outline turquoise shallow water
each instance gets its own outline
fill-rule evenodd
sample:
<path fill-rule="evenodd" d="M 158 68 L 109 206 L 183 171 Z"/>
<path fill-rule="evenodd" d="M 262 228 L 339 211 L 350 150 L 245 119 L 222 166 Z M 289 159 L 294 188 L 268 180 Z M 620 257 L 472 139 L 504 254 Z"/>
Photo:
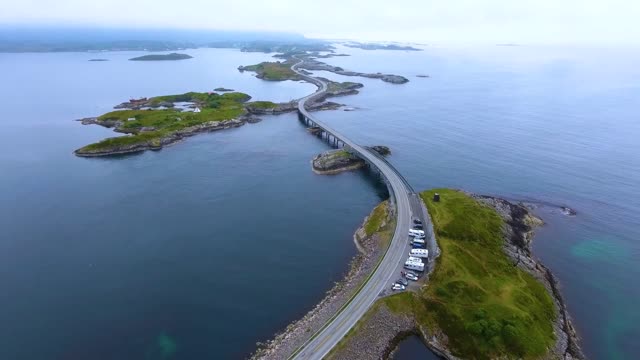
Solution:
<path fill-rule="evenodd" d="M 73 149 L 113 134 L 99 127 L 82 126 L 71 119 L 101 114 L 127 98 L 226 87 L 244 91 L 258 99 L 285 101 L 314 91 L 310 84 L 264 82 L 236 71 L 237 66 L 269 59 L 269 55 L 210 49 L 190 51 L 195 58 L 184 62 L 138 63 L 125 61 L 139 53 L 103 53 L 110 62 L 87 62 L 96 54 L 0 54 L 0 94 L 5 111 L 0 123 L 4 141 L 0 143 L 0 308 L 2 353 L 11 359 L 240 358 L 254 349 L 255 341 L 263 341 L 311 308 L 341 275 L 355 250 L 350 236 L 385 191 L 361 171 L 323 178 L 310 172 L 310 158 L 327 147 L 308 134 L 292 114 L 266 118 L 263 122 L 224 132 L 198 136 L 161 151 L 113 159 L 82 159 L 72 156 Z M 591 358 L 627 359 L 638 353 L 639 319 L 634 304 L 639 297 L 640 213 L 640 128 L 635 104 L 640 103 L 640 72 L 635 65 L 640 58 L 636 50 L 522 47 L 451 48 L 432 47 L 423 52 L 392 52 L 343 49 L 354 56 L 326 60 L 350 70 L 398 73 L 412 80 L 400 86 L 369 79 L 347 78 L 366 84 L 360 95 L 338 99 L 360 110 L 323 112 L 320 117 L 361 143 L 391 146 L 391 160 L 417 189 L 444 186 L 574 207 L 577 217 L 566 217 L 553 207 L 538 208 L 547 225 L 538 231 L 533 250 L 559 277 L 571 312 Z"/>
<path fill-rule="evenodd" d="M 579 216 L 567 218 L 555 206 L 541 206 L 538 211 L 548 225 L 538 230 L 533 251 L 558 275 L 571 313 L 582 337 L 586 353 L 592 358 L 626 359 L 634 357 L 640 349 L 633 339 L 639 336 L 638 316 L 634 304 L 640 297 L 640 289 L 636 280 L 640 272 L 640 192 L 640 124 L 635 104 L 640 103 L 640 71 L 632 64 L 640 58 L 639 49 L 607 49 L 524 47 L 447 48 L 432 47 L 421 53 L 377 52 L 374 57 L 365 51 L 351 50 L 353 56 L 330 59 L 331 64 L 343 67 L 403 74 L 412 81 L 401 88 L 366 79 L 362 94 L 344 99 L 347 105 L 360 108 L 358 112 L 321 113 L 324 120 L 363 143 L 378 143 L 390 146 L 393 152 L 391 160 L 417 189 L 444 186 L 555 205 L 566 205 L 576 209 Z M 345 78 L 324 72 L 323 76 L 335 79 Z M 416 74 L 429 74 L 430 78 L 415 78 Z"/>

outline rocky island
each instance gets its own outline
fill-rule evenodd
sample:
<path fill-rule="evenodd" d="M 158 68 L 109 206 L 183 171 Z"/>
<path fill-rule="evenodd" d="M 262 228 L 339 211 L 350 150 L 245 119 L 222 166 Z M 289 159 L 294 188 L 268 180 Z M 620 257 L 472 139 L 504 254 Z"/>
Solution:
<path fill-rule="evenodd" d="M 131 61 L 170 61 L 190 59 L 194 57 L 186 54 L 174 53 L 169 54 L 156 54 L 146 55 L 129 59 Z"/>
<path fill-rule="evenodd" d="M 97 117 L 84 118 L 79 120 L 83 125 L 94 124 L 114 129 L 114 131 L 128 135 L 110 138 L 85 146 L 75 151 L 76 156 L 89 157 L 117 155 L 159 149 L 199 133 L 228 129 L 260 121 L 259 115 L 275 115 L 297 111 L 297 101 L 278 103 L 267 101 L 249 101 L 252 97 L 243 93 L 226 91 L 231 89 L 217 88 L 226 90 L 224 94 L 191 92 L 182 94 L 133 99 L 115 106 L 116 110 Z M 350 82 L 330 82 L 330 92 L 306 105 L 311 111 L 338 109 L 341 104 L 325 100 L 330 97 L 353 94 L 357 94 L 362 84 Z"/>
<path fill-rule="evenodd" d="M 263 62 L 258 64 L 246 66 L 239 66 L 238 69 L 241 72 L 248 71 L 255 72 L 257 78 L 270 81 L 299 80 L 301 78 L 290 68 L 296 62 L 289 60 L 282 62 Z"/>
<path fill-rule="evenodd" d="M 312 170 L 317 174 L 323 175 L 334 174 L 346 171 L 362 168 L 365 164 L 364 160 L 357 156 L 343 149 L 338 149 L 334 150 L 330 150 L 317 155 L 312 159 Z M 374 146 L 369 148 L 377 152 L 381 155 L 385 156 L 390 154 L 390 149 L 385 146 Z M 310 128 L 310 132 L 314 132 L 314 128 Z"/>
<path fill-rule="evenodd" d="M 346 70 L 340 67 L 330 65 L 313 58 L 307 57 L 299 67 L 302 69 L 313 71 L 327 71 L 346 76 L 356 76 L 377 79 L 394 84 L 403 84 L 408 82 L 409 80 L 403 76 L 397 75 L 377 73 L 365 73 Z"/>
<path fill-rule="evenodd" d="M 377 73 L 365 73 L 346 70 L 340 67 L 330 65 L 320 61 L 316 58 L 335 56 L 340 56 L 341 54 L 336 55 L 318 56 L 311 55 L 304 53 L 298 53 L 292 52 L 292 53 L 277 55 L 286 60 L 281 62 L 263 62 L 258 64 L 238 67 L 238 70 L 242 72 L 247 71 L 252 71 L 257 73 L 256 77 L 265 80 L 273 81 L 296 80 L 300 80 L 300 76 L 294 72 L 290 67 L 301 59 L 304 61 L 298 68 L 310 71 L 327 71 L 346 76 L 356 76 L 377 79 L 394 84 L 403 84 L 409 81 L 407 78 L 398 75 Z"/>
<path fill-rule="evenodd" d="M 312 168 L 315 173 L 323 175 L 334 174 L 345 171 L 358 169 L 364 166 L 365 161 L 345 150 L 340 149 L 338 150 L 331 150 L 317 155 L 312 161 Z"/>
<path fill-rule="evenodd" d="M 344 45 L 352 48 L 357 48 L 365 50 L 394 50 L 399 51 L 397 50 L 412 51 L 422 51 L 422 49 L 416 48 L 409 46 L 405 46 L 393 44 L 388 44 L 366 43 L 348 43 Z"/>

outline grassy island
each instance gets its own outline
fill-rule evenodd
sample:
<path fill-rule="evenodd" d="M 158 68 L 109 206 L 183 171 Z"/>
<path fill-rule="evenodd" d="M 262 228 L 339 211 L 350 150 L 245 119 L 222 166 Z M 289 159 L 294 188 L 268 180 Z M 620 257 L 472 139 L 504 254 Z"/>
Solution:
<path fill-rule="evenodd" d="M 241 66 L 238 68 L 241 72 L 248 71 L 256 72 L 259 79 L 274 81 L 294 80 L 298 80 L 301 78 L 290 67 L 294 64 L 286 60 L 285 62 L 263 62 L 258 64 L 246 66 Z"/>
<path fill-rule="evenodd" d="M 174 53 L 169 54 L 154 54 L 146 55 L 129 59 L 131 61 L 156 61 L 177 60 L 181 60 L 194 58 L 191 56 L 186 54 Z"/>
<path fill-rule="evenodd" d="M 420 194 L 432 218 L 438 243 L 441 249 L 434 271 L 424 286 L 417 290 L 399 293 L 379 300 L 340 344 L 329 358 L 344 358 L 338 353 L 357 336 L 377 336 L 373 334 L 366 335 L 367 319 L 377 316 L 381 311 L 412 318 L 418 328 L 424 329 L 431 335 L 445 334 L 447 348 L 456 357 L 472 359 L 519 358 L 528 359 L 544 358 L 555 341 L 553 326 L 557 314 L 552 297 L 543 284 L 528 273 L 516 266 L 504 251 L 503 218 L 492 208 L 482 204 L 466 194 L 455 190 L 435 189 Z M 433 195 L 436 191 L 441 197 L 441 202 L 432 202 Z"/>
<path fill-rule="evenodd" d="M 109 138 L 76 150 L 76 154 L 82 156 L 96 156 L 137 151 L 152 148 L 157 148 L 163 145 L 174 141 L 181 136 L 188 136 L 191 132 L 199 130 L 206 126 L 208 130 L 213 130 L 246 113 L 244 103 L 250 99 L 249 95 L 237 92 L 231 92 L 223 94 L 190 92 L 184 94 L 161 96 L 144 99 L 133 99 L 129 102 L 119 105 L 124 110 L 118 110 L 107 113 L 95 118 L 83 119 L 83 123 L 91 123 L 109 127 L 115 127 L 116 131 L 127 133 L 132 135 Z M 192 104 L 190 109 L 183 111 L 174 107 L 174 103 L 187 102 Z M 159 106 L 163 108 L 151 109 Z"/>

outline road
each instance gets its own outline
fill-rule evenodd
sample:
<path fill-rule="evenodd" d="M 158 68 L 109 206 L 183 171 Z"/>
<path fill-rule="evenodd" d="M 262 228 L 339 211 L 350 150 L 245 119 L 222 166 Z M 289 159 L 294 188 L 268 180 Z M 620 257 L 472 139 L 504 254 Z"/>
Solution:
<path fill-rule="evenodd" d="M 398 265 L 407 257 L 409 245 L 408 240 L 408 230 L 411 226 L 413 214 L 424 221 L 422 206 L 416 206 L 416 195 L 403 177 L 384 159 L 374 154 L 368 149 L 357 144 L 336 130 L 316 118 L 305 109 L 305 104 L 310 100 L 323 94 L 327 89 L 327 83 L 319 79 L 306 75 L 296 68 L 303 62 L 301 61 L 292 66 L 293 70 L 306 80 L 318 86 L 317 92 L 299 100 L 298 109 L 302 114 L 316 123 L 319 127 L 335 136 L 354 152 L 364 159 L 373 167 L 377 168 L 389 186 L 390 194 L 396 205 L 397 217 L 397 225 L 389 248 L 380 264 L 368 281 L 361 290 L 346 307 L 307 342 L 290 358 L 294 359 L 317 360 L 322 359 L 348 332 L 365 313 L 378 297 L 387 290 L 399 275 Z"/>

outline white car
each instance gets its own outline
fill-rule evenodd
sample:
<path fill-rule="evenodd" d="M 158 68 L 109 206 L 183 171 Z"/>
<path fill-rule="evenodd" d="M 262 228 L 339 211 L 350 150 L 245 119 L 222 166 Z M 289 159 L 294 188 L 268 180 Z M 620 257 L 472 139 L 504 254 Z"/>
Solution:
<path fill-rule="evenodd" d="M 395 291 L 401 290 L 405 290 L 405 286 L 401 285 L 397 283 L 393 283 L 392 286 L 392 290 Z"/>
<path fill-rule="evenodd" d="M 411 273 L 405 273 L 405 277 L 409 280 L 416 281 L 418 280 L 418 278 L 415 274 Z"/>

